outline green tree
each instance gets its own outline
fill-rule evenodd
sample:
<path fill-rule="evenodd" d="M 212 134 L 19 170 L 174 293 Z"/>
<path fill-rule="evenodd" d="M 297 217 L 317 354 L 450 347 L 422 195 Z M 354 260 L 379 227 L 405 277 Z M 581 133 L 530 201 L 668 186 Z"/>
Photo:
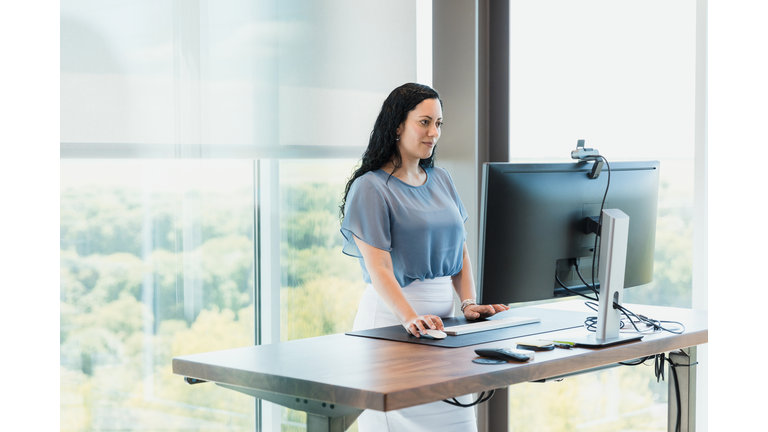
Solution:
<path fill-rule="evenodd" d="M 281 289 L 281 340 L 291 340 L 344 332 L 352 329 L 352 325 L 359 301 L 363 291 L 360 283 L 331 277 L 319 277 L 300 287 Z"/>

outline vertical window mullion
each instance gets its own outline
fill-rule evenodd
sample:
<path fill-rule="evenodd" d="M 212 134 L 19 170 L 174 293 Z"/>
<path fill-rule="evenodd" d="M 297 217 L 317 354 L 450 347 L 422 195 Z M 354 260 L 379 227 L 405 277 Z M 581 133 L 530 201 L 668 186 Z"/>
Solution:
<path fill-rule="evenodd" d="M 254 345 L 261 345 L 262 341 L 261 332 L 262 327 L 261 322 L 261 248 L 260 237 L 261 239 L 260 210 L 260 178 L 259 173 L 260 161 L 254 158 L 252 166 L 252 174 L 253 178 L 252 187 L 253 217 L 253 233 L 252 237 L 253 241 L 253 271 L 252 275 L 254 283 L 253 299 L 254 317 Z M 262 431 L 262 399 L 254 398 L 254 430 L 258 432 Z"/>
<path fill-rule="evenodd" d="M 258 170 L 259 236 L 258 241 L 259 259 L 259 309 L 258 313 L 261 344 L 275 343 L 280 341 L 280 232 L 279 221 L 280 215 L 279 202 L 279 159 L 270 159 L 258 161 Z M 260 413 L 262 430 L 269 432 L 280 432 L 281 407 L 262 400 Z"/>

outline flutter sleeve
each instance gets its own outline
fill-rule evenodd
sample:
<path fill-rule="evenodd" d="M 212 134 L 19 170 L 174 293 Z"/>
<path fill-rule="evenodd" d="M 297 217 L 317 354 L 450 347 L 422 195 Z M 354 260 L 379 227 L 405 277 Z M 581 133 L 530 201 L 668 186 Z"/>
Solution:
<path fill-rule="evenodd" d="M 468 214 L 463 204 L 450 174 L 446 170 L 445 172 L 448 177 L 450 184 L 452 196 L 456 204 L 462 219 L 465 224 L 468 219 Z"/>
<path fill-rule="evenodd" d="M 345 216 L 340 230 L 344 238 L 342 250 L 344 254 L 362 259 L 362 255 L 355 242 L 353 236 L 358 238 L 367 244 L 386 251 L 391 251 L 391 239 L 389 210 L 385 197 L 368 178 L 360 177 L 351 185 L 345 204 Z"/>

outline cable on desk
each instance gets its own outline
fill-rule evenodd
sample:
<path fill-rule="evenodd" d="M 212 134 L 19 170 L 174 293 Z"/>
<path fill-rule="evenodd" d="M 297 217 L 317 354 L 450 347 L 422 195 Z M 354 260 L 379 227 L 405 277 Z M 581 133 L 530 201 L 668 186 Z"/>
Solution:
<path fill-rule="evenodd" d="M 593 291 L 595 295 L 593 299 L 569 289 L 556 277 L 557 281 L 562 287 L 568 291 L 585 297 L 594 302 L 599 301 L 599 293 L 597 289 L 596 278 L 597 272 L 596 268 L 599 269 L 599 262 L 598 245 L 602 237 L 600 233 L 603 221 L 603 212 L 608 192 L 609 192 L 611 179 L 611 168 L 607 159 L 602 155 L 591 156 L 594 160 L 600 159 L 605 163 L 608 173 L 607 182 L 599 213 L 598 226 L 598 232 L 595 237 L 595 241 L 593 249 L 592 266 L 592 284 L 587 283 L 581 272 L 578 264 L 578 260 L 573 261 L 576 272 L 582 283 Z M 667 321 L 657 320 L 633 313 L 624 307 L 614 302 L 613 305 L 614 309 L 618 309 L 626 318 L 627 322 L 632 325 L 636 332 L 641 333 L 661 331 L 665 331 L 676 334 L 681 334 L 686 330 L 682 323 L 674 321 Z M 596 332 L 597 317 L 588 317 L 584 324 L 588 331 Z M 675 324 L 680 329 L 670 329 L 661 324 Z M 647 325 L 647 329 L 641 330 L 637 327 L 636 323 L 641 323 Z M 623 318 L 619 328 L 623 328 L 627 325 Z M 597 311 L 588 301 L 587 306 Z M 633 320 L 630 315 L 638 320 Z"/>
<path fill-rule="evenodd" d="M 637 333 L 652 333 L 662 331 L 669 332 L 675 334 L 681 334 L 685 332 L 685 327 L 681 322 L 675 321 L 658 320 L 647 317 L 641 314 L 636 314 L 625 307 L 614 302 L 613 307 L 621 312 L 625 317 L 620 322 L 620 329 L 624 329 L 630 324 Z M 588 331 L 595 332 L 597 323 L 597 316 L 590 316 L 584 321 L 584 326 Z M 593 302 L 585 302 L 585 305 L 594 311 L 598 312 L 598 305 Z M 637 324 L 644 324 L 647 328 L 642 330 L 637 327 Z M 677 328 L 668 328 L 662 324 L 672 324 Z"/>
<path fill-rule="evenodd" d="M 592 332 L 596 332 L 597 323 L 598 317 L 596 316 L 588 316 L 584 322 L 584 326 L 588 331 Z M 594 311 L 598 313 L 598 304 L 592 301 L 588 302 L 585 302 L 585 305 Z M 619 323 L 620 329 L 623 329 L 626 324 L 623 318 Z M 614 302 L 614 308 L 617 308 L 618 305 Z M 636 331 L 638 329 L 635 327 Z"/>
<path fill-rule="evenodd" d="M 642 323 L 652 328 L 652 332 L 660 331 L 664 331 L 675 334 L 681 334 L 685 332 L 685 327 L 681 322 L 660 320 L 653 319 L 640 314 L 636 314 L 622 306 L 616 305 L 614 302 L 614 307 L 620 310 L 629 320 L 635 328 L 635 330 L 642 333 L 643 331 L 638 330 L 635 325 L 635 321 L 628 317 L 631 315 L 636 318 L 638 322 Z M 663 323 L 679 325 L 679 329 L 671 329 L 664 326 Z"/>
<path fill-rule="evenodd" d="M 443 402 L 456 406 L 464 408 L 468 408 L 485 402 L 492 398 L 496 390 L 491 390 L 487 396 L 485 396 L 485 392 L 481 392 L 479 398 L 473 402 L 468 404 L 464 404 L 460 402 L 455 398 L 448 400 L 443 400 Z"/>

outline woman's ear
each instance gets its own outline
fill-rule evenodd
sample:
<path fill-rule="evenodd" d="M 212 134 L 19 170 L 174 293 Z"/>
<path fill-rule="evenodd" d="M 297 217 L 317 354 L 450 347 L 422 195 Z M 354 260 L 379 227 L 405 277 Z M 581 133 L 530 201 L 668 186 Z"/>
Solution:
<path fill-rule="evenodd" d="M 399 136 L 402 134 L 403 130 L 404 130 L 405 120 L 399 125 L 398 126 L 396 130 L 396 134 Z"/>

